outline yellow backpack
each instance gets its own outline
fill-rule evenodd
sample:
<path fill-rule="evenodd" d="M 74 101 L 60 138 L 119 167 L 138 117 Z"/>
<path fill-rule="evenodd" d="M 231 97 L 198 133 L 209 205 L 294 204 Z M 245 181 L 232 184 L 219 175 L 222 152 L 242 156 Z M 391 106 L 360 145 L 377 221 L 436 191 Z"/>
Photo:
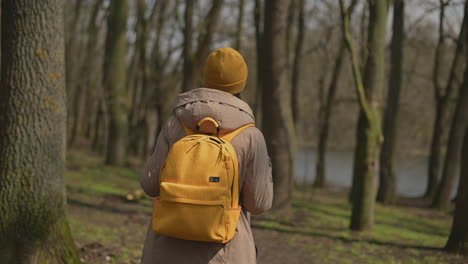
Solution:
<path fill-rule="evenodd" d="M 226 243 L 233 238 L 238 222 L 241 208 L 239 204 L 239 183 L 237 155 L 230 141 L 241 132 L 248 127 L 254 126 L 254 124 L 248 124 L 228 134 L 219 135 L 219 125 L 213 118 L 205 118 L 198 123 L 197 129 L 200 133 L 200 128 L 213 127 L 217 130 L 216 136 L 197 134 L 184 126 L 187 136 L 176 142 L 170 150 L 160 173 L 160 196 L 154 199 L 152 226 L 154 232 L 160 234 L 181 239 L 198 241 Z"/>

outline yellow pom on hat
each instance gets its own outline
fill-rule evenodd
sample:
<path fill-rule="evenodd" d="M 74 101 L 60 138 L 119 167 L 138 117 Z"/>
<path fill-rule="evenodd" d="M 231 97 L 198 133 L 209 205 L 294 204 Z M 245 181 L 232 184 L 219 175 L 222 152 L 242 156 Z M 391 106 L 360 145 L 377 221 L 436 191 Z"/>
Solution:
<path fill-rule="evenodd" d="M 232 48 L 226 47 L 217 50 L 211 53 L 208 58 L 205 65 L 205 71 L 204 75 L 205 87 L 208 88 L 216 89 L 233 94 L 238 94 L 244 90 L 248 74 L 248 70 L 246 62 L 240 53 Z"/>

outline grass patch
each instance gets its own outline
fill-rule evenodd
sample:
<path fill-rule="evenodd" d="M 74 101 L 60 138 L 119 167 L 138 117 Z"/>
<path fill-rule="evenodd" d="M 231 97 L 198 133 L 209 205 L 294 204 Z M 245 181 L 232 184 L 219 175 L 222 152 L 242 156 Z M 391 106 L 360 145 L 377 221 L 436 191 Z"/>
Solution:
<path fill-rule="evenodd" d="M 259 228 L 283 233 L 287 236 L 297 235 L 309 238 L 309 244 L 303 246 L 315 257 L 321 259 L 321 263 L 454 263 L 468 263 L 468 259 L 461 256 L 446 254 L 441 249 L 446 243 L 449 233 L 452 217 L 428 210 L 401 207 L 388 207 L 377 204 L 375 212 L 376 223 L 373 232 L 353 232 L 348 229 L 351 213 L 351 207 L 345 194 L 339 194 L 326 191 L 314 191 L 313 197 L 296 190 L 296 194 L 292 204 L 292 210 L 282 213 L 290 215 L 279 217 L 278 212 L 268 213 L 254 221 L 254 225 Z M 428 216 L 422 218 L 421 210 Z M 291 220 L 287 221 L 280 221 L 281 218 Z M 317 239 L 323 242 L 317 245 Z M 430 217 L 432 213 L 435 217 Z"/>
<path fill-rule="evenodd" d="M 307 190 L 303 188 L 295 190 L 291 207 L 283 211 L 271 211 L 263 215 L 253 218 L 252 223 L 254 227 L 255 243 L 260 247 L 262 252 L 259 263 L 321 263 L 340 264 L 363 263 L 382 264 L 386 263 L 405 264 L 446 264 L 468 263 L 468 258 L 457 255 L 448 254 L 440 250 L 447 240 L 451 223 L 451 216 L 426 209 L 393 206 L 389 207 L 377 204 L 375 211 L 376 224 L 372 232 L 359 233 L 350 231 L 348 227 L 351 214 L 351 207 L 347 200 L 346 194 L 328 191 Z M 152 211 L 152 199 L 145 199 L 129 203 L 125 198 L 128 193 L 139 189 L 140 171 L 128 168 L 104 166 L 102 158 L 88 153 L 73 151 L 68 154 L 66 178 L 69 203 L 68 211 L 69 221 L 74 238 L 86 263 L 139 263 L 140 257 Z"/>

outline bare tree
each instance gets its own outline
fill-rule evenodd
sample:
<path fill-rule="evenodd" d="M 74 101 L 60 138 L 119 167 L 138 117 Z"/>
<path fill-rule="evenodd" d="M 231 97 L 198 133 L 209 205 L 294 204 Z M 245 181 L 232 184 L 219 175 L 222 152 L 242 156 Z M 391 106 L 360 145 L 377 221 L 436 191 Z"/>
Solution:
<path fill-rule="evenodd" d="M 261 111 L 260 111 L 262 103 L 262 92 L 264 64 L 263 35 L 263 21 L 264 21 L 262 12 L 263 8 L 262 1 L 260 0 L 255 0 L 254 13 L 255 33 L 256 55 L 257 60 L 256 62 L 257 66 L 256 70 L 257 74 L 256 75 L 256 87 L 255 104 L 253 108 L 254 112 L 259 120 L 261 119 Z"/>
<path fill-rule="evenodd" d="M 367 48 L 368 52 L 366 64 L 364 72 L 364 80 L 362 80 L 359 59 L 359 57 L 351 39 L 349 9 L 344 7 L 344 1 L 340 0 L 340 4 L 343 22 L 343 32 L 346 43 L 352 59 L 353 74 L 359 100 L 360 110 L 357 132 L 357 137 L 354 164 L 352 194 L 352 208 L 353 206 L 350 229 L 360 231 L 373 229 L 374 219 L 374 210 L 376 194 L 377 173 L 379 152 L 382 138 L 381 125 L 381 110 L 379 106 L 381 101 L 385 80 L 384 76 L 385 72 L 385 47 L 387 16 L 389 1 L 385 0 L 369 0 L 369 20 Z"/>
<path fill-rule="evenodd" d="M 339 44 L 338 52 L 335 58 L 333 68 L 331 75 L 331 80 L 326 91 L 323 92 L 326 99 L 322 99 L 326 102 L 321 103 L 319 109 L 319 118 L 318 125 L 319 123 L 318 144 L 316 170 L 316 177 L 314 181 L 313 186 L 317 188 L 323 188 L 326 183 L 326 157 L 329 133 L 332 111 L 334 106 L 335 97 L 338 87 L 338 83 L 342 69 L 343 62 L 345 57 L 346 45 L 344 38 L 342 37 Z M 358 2 L 357 0 L 353 0 L 348 9 L 350 18 Z"/>
<path fill-rule="evenodd" d="M 389 86 L 384 123 L 383 128 L 384 141 L 382 145 L 382 151 L 380 155 L 380 181 L 377 198 L 381 202 L 388 204 L 392 204 L 396 202 L 397 197 L 396 188 L 395 155 L 395 149 L 397 137 L 397 124 L 399 108 L 400 94 L 403 76 L 403 58 L 404 32 L 405 0 L 395 0 L 393 11 L 393 33 L 391 47 L 391 65 L 389 82 Z"/>
<path fill-rule="evenodd" d="M 242 49 L 243 37 L 244 32 L 243 28 L 244 16 L 244 12 L 245 0 L 239 0 L 239 8 L 238 6 L 239 13 L 237 23 L 237 29 L 235 41 L 235 49 L 239 51 L 243 50 Z"/>
<path fill-rule="evenodd" d="M 437 191 L 433 201 L 432 207 L 442 210 L 446 210 L 449 208 L 451 197 L 451 193 L 454 187 L 457 177 L 457 173 L 460 162 L 460 158 L 458 154 L 460 151 L 463 141 L 464 130 L 468 122 L 468 80 L 465 80 L 459 92 L 458 100 L 449 133 L 449 137 L 444 163 L 441 182 L 437 189 Z M 465 19 L 468 19 L 468 1 L 465 4 Z M 461 38 L 463 39 L 467 38 L 466 34 Z M 465 47 L 468 46 L 468 41 L 465 42 Z M 456 57 L 462 57 L 457 54 Z"/>
<path fill-rule="evenodd" d="M 72 99 L 73 101 L 69 108 L 71 112 L 69 116 L 71 120 L 71 128 L 68 142 L 70 147 L 73 146 L 82 126 L 83 122 L 84 109 L 86 108 L 85 103 L 88 102 L 85 98 L 91 99 L 89 94 L 92 92 L 92 76 L 91 78 L 93 67 L 93 60 L 95 55 L 97 39 L 100 27 L 97 23 L 99 13 L 102 8 L 103 0 L 99 0 L 94 3 L 89 20 L 86 31 L 88 38 L 86 45 L 86 51 L 84 59 L 79 68 L 81 73 L 85 73 L 77 84 L 79 92 L 75 93 Z M 77 54 L 71 54 L 69 56 L 73 57 Z M 67 62 L 67 64 L 74 62 Z"/>
<path fill-rule="evenodd" d="M 224 0 L 214 0 L 206 18 L 204 22 L 204 33 L 199 34 L 197 48 L 194 54 L 192 50 L 193 32 L 193 0 L 186 0 L 186 6 L 184 18 L 185 22 L 184 35 L 184 66 L 182 90 L 184 91 L 188 91 L 197 87 L 200 78 L 203 62 L 208 55 L 211 42 L 213 35 L 216 30 L 220 14 L 223 6 Z"/>
<path fill-rule="evenodd" d="M 300 114 L 299 107 L 300 107 L 298 99 L 299 93 L 299 84 L 301 68 L 301 64 L 303 44 L 305 36 L 305 20 L 304 16 L 305 10 L 305 0 L 299 0 L 298 6 L 297 27 L 297 35 L 293 66 L 292 73 L 292 90 L 291 101 L 293 117 L 293 120 L 296 125 Z"/>
<path fill-rule="evenodd" d="M 449 111 L 448 107 L 451 99 L 456 90 L 457 69 L 459 69 L 462 56 L 459 56 L 464 49 L 464 36 L 466 31 L 468 19 L 465 11 L 465 13 L 462 26 L 459 35 L 448 79 L 446 85 L 441 84 L 440 76 L 442 64 L 442 58 L 446 51 L 445 43 L 446 35 L 444 27 L 446 7 L 450 2 L 450 0 L 439 0 L 440 5 L 439 22 L 439 34 L 434 61 L 434 65 L 432 77 L 432 81 L 434 86 L 434 93 L 436 112 L 431 143 L 428 170 L 428 178 L 425 196 L 427 198 L 432 199 L 436 193 L 441 169 L 442 143 L 442 139 L 446 131 L 445 122 Z"/>
<path fill-rule="evenodd" d="M 111 2 L 108 19 L 104 68 L 104 84 L 107 94 L 107 103 L 109 110 L 109 118 L 110 120 L 108 132 L 108 140 L 106 156 L 106 164 L 113 165 L 122 165 L 126 162 L 127 156 L 128 126 L 128 113 L 129 109 L 126 87 L 126 66 L 125 57 L 127 53 L 127 43 L 126 34 L 127 30 L 128 0 L 116 0 Z"/>
<path fill-rule="evenodd" d="M 264 51 L 264 70 L 262 92 L 262 110 L 263 114 L 262 121 L 262 126 L 273 166 L 274 196 L 273 206 L 277 208 L 288 205 L 292 197 L 293 177 L 294 174 L 293 163 L 295 147 L 294 136 L 294 125 L 292 119 L 291 103 L 290 98 L 291 94 L 287 83 L 287 62 L 285 54 L 286 50 L 286 31 L 289 0 L 270 0 L 265 2 L 265 22 L 265 26 L 263 43 Z"/>

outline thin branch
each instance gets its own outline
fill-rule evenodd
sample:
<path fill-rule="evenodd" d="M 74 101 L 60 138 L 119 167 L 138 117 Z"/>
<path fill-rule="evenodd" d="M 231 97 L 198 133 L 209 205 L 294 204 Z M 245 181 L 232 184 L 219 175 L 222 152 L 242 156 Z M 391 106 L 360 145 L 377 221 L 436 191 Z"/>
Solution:
<path fill-rule="evenodd" d="M 353 74 L 359 103 L 364 112 L 367 119 L 372 120 L 374 115 L 373 111 L 370 105 L 366 95 L 362 77 L 360 69 L 360 63 L 359 58 L 355 47 L 352 41 L 350 33 L 350 22 L 349 9 L 344 7 L 344 0 L 339 0 L 342 19 L 342 31 L 344 40 L 349 51 L 351 56 Z"/>

